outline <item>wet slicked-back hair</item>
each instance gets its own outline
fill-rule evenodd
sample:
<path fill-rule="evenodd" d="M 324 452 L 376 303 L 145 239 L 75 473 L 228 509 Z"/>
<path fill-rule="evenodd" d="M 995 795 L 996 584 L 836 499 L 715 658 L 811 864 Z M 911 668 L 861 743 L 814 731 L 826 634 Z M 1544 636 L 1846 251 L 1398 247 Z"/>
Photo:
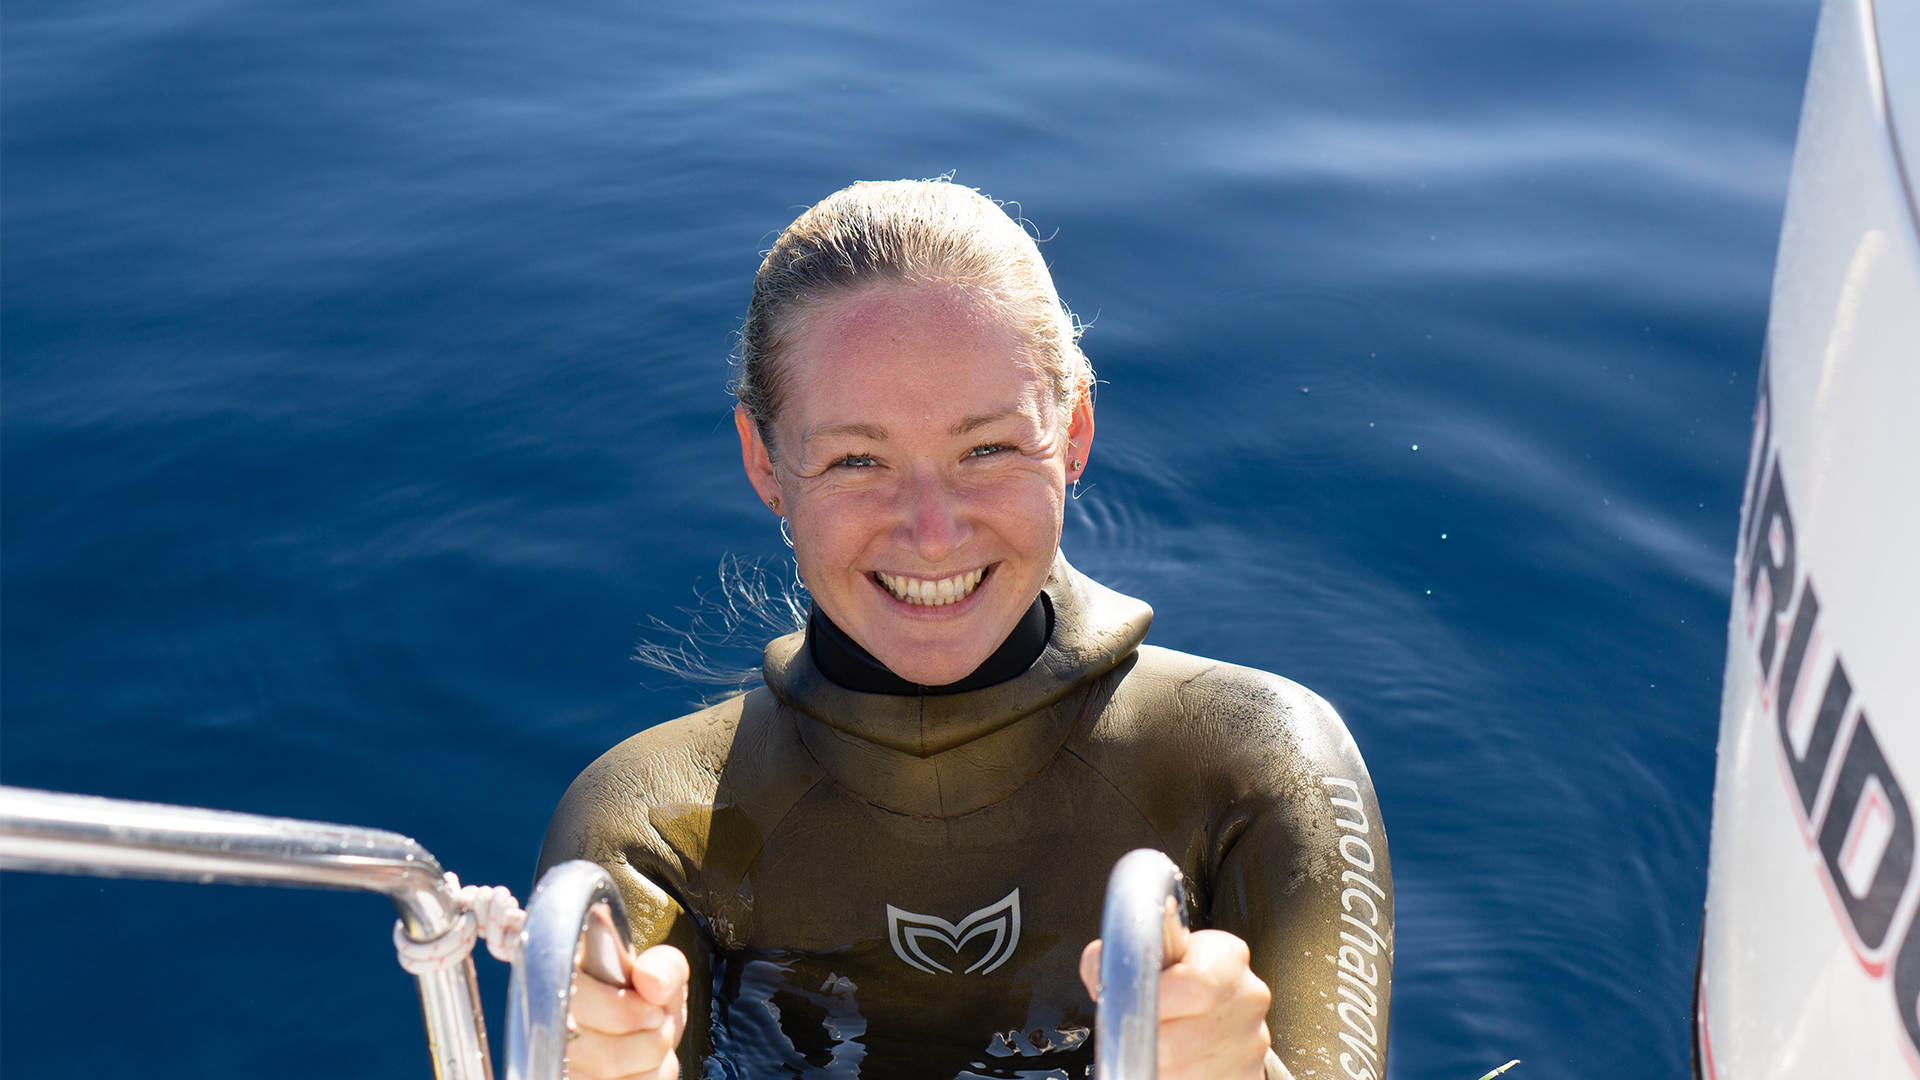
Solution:
<path fill-rule="evenodd" d="M 1062 408 L 1068 409 L 1091 387 L 1094 373 L 1077 343 L 1080 327 L 1062 304 L 1033 237 L 999 206 L 974 190 L 939 179 L 855 183 L 814 205 L 783 231 L 759 267 L 741 336 L 734 392 L 754 420 L 770 452 L 774 449 L 773 425 L 783 406 L 782 357 L 806 329 L 808 315 L 825 303 L 877 286 L 940 283 L 964 289 L 1003 314 L 1026 342 L 1031 357 L 1049 373 Z"/>

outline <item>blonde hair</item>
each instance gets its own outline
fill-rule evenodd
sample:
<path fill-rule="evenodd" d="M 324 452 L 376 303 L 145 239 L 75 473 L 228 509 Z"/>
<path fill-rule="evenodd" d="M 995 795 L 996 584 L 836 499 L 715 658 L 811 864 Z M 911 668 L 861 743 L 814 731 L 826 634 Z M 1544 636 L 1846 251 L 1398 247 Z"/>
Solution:
<path fill-rule="evenodd" d="M 805 316 L 827 301 L 874 286 L 942 283 L 966 289 L 999 310 L 1027 341 L 1032 357 L 1048 372 L 1063 410 L 1070 409 L 1093 385 L 1093 370 L 1078 344 L 1081 327 L 1061 302 L 1033 236 L 1000 206 L 973 189 L 938 179 L 854 183 L 811 207 L 781 233 L 758 270 L 740 337 L 734 393 L 754 420 L 771 452 L 772 427 L 783 405 L 782 355 L 805 329 Z"/>

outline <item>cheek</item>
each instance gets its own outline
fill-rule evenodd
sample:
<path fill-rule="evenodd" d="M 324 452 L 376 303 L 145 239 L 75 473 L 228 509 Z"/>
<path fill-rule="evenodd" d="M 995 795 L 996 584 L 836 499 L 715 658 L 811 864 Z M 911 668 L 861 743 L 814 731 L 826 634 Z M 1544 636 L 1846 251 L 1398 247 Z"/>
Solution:
<path fill-rule="evenodd" d="M 1057 545 L 1064 519 L 1064 492 L 1045 478 L 1036 477 L 1000 486 L 981 501 L 981 520 L 988 521 L 1006 543 L 1023 552 L 1034 552 Z"/>
<path fill-rule="evenodd" d="M 807 576 L 814 577 L 843 573 L 863 555 L 871 545 L 880 526 L 878 517 L 861 506 L 858 499 L 836 498 L 824 500 L 804 500 L 789 512 L 789 531 L 794 545 L 796 561 Z"/>

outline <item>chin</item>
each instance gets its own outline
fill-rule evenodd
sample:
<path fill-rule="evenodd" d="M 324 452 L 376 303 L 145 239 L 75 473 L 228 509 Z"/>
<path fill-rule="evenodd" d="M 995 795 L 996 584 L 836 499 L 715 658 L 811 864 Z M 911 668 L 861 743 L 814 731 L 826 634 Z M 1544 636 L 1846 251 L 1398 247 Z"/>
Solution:
<path fill-rule="evenodd" d="M 898 644 L 886 651 L 895 655 L 896 659 L 870 649 L 895 674 L 908 681 L 924 686 L 942 686 L 964 679 L 980 666 L 992 653 L 998 642 L 988 644 L 972 643 L 972 648 L 913 643 L 910 635 L 902 634 L 891 639 Z"/>
<path fill-rule="evenodd" d="M 923 686 L 942 686 L 964 679 L 984 662 L 990 651 L 977 660 L 952 664 L 916 664 L 909 662 L 897 664 L 881 659 L 895 674 L 908 681 Z"/>

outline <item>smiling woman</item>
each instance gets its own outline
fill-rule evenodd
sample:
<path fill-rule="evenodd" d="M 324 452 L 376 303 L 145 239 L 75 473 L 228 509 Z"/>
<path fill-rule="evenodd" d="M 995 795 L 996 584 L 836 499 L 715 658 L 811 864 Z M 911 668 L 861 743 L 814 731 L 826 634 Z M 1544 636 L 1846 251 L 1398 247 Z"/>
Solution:
<path fill-rule="evenodd" d="M 762 264 L 743 336 L 736 417 L 746 475 L 768 508 L 788 520 L 799 572 L 816 604 L 805 630 L 767 645 L 763 687 L 628 739 L 576 779 L 549 828 L 541 865 L 582 857 L 602 863 L 623 886 L 640 954 L 625 988 L 579 980 L 572 1076 L 1082 1076 L 1089 1059 L 1101 891 L 1115 859 L 1138 846 L 1164 850 L 1186 874 L 1196 934 L 1160 984 L 1162 1077 L 1383 1076 L 1393 948 L 1391 875 L 1378 807 L 1363 761 L 1341 721 L 1318 696 L 1277 676 L 1144 645 L 1151 609 L 1079 575 L 1058 552 L 1068 487 L 1086 469 L 1094 434 L 1091 372 L 1032 238 L 989 199 L 946 182 L 855 184 L 812 208 L 782 235 Z"/>
<path fill-rule="evenodd" d="M 864 643 L 886 667 L 915 684 L 942 685 L 962 679 L 992 653 L 1039 594 L 1061 537 L 1065 486 L 1083 467 L 1094 434 L 1090 397 L 1082 391 L 1065 420 L 1045 365 L 990 303 L 961 286 L 935 280 L 879 286 L 824 304 L 782 361 L 788 406 L 763 426 L 742 404 L 737 414 L 748 476 L 765 501 L 788 518 L 800 571 L 822 615 Z"/>
<path fill-rule="evenodd" d="M 742 336 L 738 420 L 747 474 L 765 503 L 790 519 L 800 571 L 825 618 L 867 643 L 885 667 L 911 682 L 932 686 L 953 683 L 974 670 L 1007 636 L 1040 592 L 1061 535 L 1065 487 L 1084 469 L 1093 437 L 1092 373 L 1031 236 L 979 193 L 944 182 L 856 184 L 813 207 L 789 228 L 763 262 Z"/>

